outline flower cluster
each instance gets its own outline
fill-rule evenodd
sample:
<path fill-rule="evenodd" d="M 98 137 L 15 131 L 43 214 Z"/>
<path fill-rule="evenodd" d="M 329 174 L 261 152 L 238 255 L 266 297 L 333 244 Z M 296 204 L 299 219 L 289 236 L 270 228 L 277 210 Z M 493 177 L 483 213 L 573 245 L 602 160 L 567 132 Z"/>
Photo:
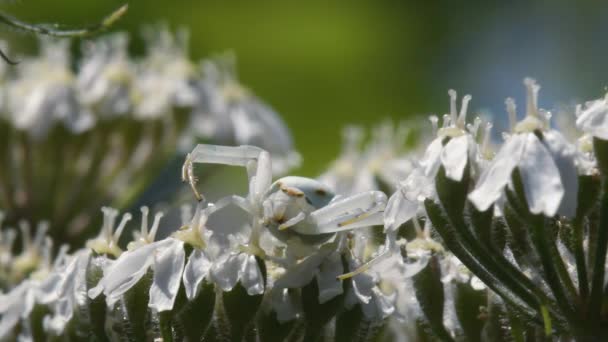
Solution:
<path fill-rule="evenodd" d="M 7 119 L 26 142 L 49 138 L 58 127 L 77 136 L 105 127 L 103 122 L 118 120 L 131 129 L 135 123 L 177 121 L 187 111 L 181 135 L 173 147 L 192 146 L 202 137 L 212 141 L 227 128 L 236 146 L 199 144 L 186 156 L 181 175 L 198 198 L 195 209 L 183 206 L 181 227 L 167 226 L 159 212 L 150 223 L 148 207 L 141 207 L 141 228 L 126 245 L 122 237 L 133 217 L 104 206 L 100 234 L 69 254 L 65 248 L 54 250 L 43 223 L 31 242 L 26 223 L 19 234 L 6 228 L 0 236 L 0 340 L 59 335 L 68 339 L 197 340 L 218 337 L 227 340 L 400 340 L 532 340 L 549 336 L 578 339 L 607 337 L 603 305 L 608 237 L 608 97 L 590 102 L 574 111 L 581 138 L 572 143 L 551 125 L 551 113 L 538 107 L 539 85 L 526 78 L 527 100 L 525 117 L 518 122 L 514 100 L 505 100 L 511 127 L 497 148 L 492 147 L 491 123 L 478 118 L 466 120 L 471 96 L 464 96 L 459 109 L 456 91 L 449 90 L 450 111 L 441 118 L 431 116 L 432 132 L 426 148 L 405 150 L 409 130 L 386 123 L 376 127 L 370 141 L 362 149 L 363 129 L 347 127 L 342 155 L 317 179 L 289 176 L 273 180 L 273 175 L 284 171 L 298 161 L 289 133 L 274 112 L 237 84 L 230 60 L 202 63 L 203 78 L 185 57 L 182 43 L 163 33 L 148 56 L 138 62 L 128 60 L 124 37 L 113 37 L 86 56 L 74 83 L 35 84 L 46 109 L 44 114 L 31 105 L 10 107 L 28 114 Z M 196 164 L 221 164 L 247 168 L 247 195 L 232 194 L 208 203 L 193 169 Z M 7 83 L 9 91 L 27 87 L 25 72 Z M 232 217 L 245 216 L 245 221 L 224 220 L 226 211 Z M 46 52 L 63 60 L 55 45 Z M 173 232 L 157 240 L 158 230 Z M 13 246 L 18 234 L 23 245 Z"/>
<path fill-rule="evenodd" d="M 187 35 L 180 33 L 173 35 L 165 29 L 149 29 L 145 34 L 148 50 L 144 56 L 133 58 L 128 53 L 128 35 L 120 33 L 84 43 L 80 60 L 74 60 L 70 53 L 70 41 L 41 39 L 39 56 L 24 57 L 17 68 L 0 65 L 0 159 L 4 166 L 0 172 L 0 207 L 6 209 L 6 219 L 12 226 L 23 219 L 33 224 L 44 219 L 50 222 L 52 236 L 76 245 L 92 235 L 90 227 L 98 225 L 97 214 L 99 206 L 108 204 L 121 209 L 132 205 L 142 193 L 176 157 L 181 158 L 191 146 L 199 142 L 212 142 L 230 145 L 257 145 L 272 152 L 276 173 L 284 173 L 299 163 L 299 154 L 295 151 L 288 129 L 277 113 L 238 82 L 232 57 L 226 56 L 194 63 L 187 57 Z"/>

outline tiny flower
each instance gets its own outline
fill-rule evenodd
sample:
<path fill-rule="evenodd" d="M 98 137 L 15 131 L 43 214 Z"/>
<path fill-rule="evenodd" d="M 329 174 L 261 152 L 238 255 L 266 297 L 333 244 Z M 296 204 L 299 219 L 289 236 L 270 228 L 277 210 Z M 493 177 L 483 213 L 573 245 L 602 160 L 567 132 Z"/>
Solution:
<path fill-rule="evenodd" d="M 608 95 L 603 98 L 593 101 L 587 102 L 585 108 L 579 113 L 577 113 L 576 126 L 584 132 L 590 135 L 604 140 L 608 140 Z"/>
<path fill-rule="evenodd" d="M 342 265 L 341 254 L 336 243 L 329 243 L 322 245 L 316 253 L 311 255 L 294 265 L 289 267 L 283 275 L 274 282 L 274 289 L 302 288 L 308 284 L 316 278 L 319 290 L 319 303 L 324 303 L 343 293 L 342 281 L 337 277 L 345 273 Z"/>
<path fill-rule="evenodd" d="M 140 63 L 134 83 L 135 111 L 135 116 L 144 119 L 155 119 L 172 112 L 176 108 L 193 108 L 199 101 L 199 90 L 194 83 L 197 75 L 195 67 L 187 57 L 187 50 L 186 46 L 187 34 L 183 31 L 175 38 L 166 30 L 148 30 L 147 34 L 149 51 L 145 59 Z"/>
<path fill-rule="evenodd" d="M 128 41 L 126 34 L 118 34 L 85 46 L 84 55 L 77 78 L 77 85 L 82 102 L 86 105 L 92 107 L 95 113 L 101 117 L 108 118 L 127 114 L 132 108 L 131 99 L 132 95 L 131 88 L 134 76 L 134 68 L 128 57 L 127 45 Z"/>
<path fill-rule="evenodd" d="M 540 87 L 531 79 L 524 80 L 528 90 L 527 117 L 515 125 L 515 102 L 511 99 L 507 99 L 506 104 L 512 123 L 513 134 L 509 137 L 491 163 L 481 176 L 474 191 L 469 194 L 469 198 L 479 211 L 485 211 L 502 196 L 503 190 L 511 181 L 511 174 L 516 167 L 520 172 L 526 199 L 528 203 L 530 212 L 534 214 L 543 214 L 550 217 L 557 213 L 571 218 L 575 214 L 576 206 L 576 196 L 568 196 L 564 198 L 564 193 L 577 194 L 578 184 L 577 174 L 574 162 L 575 148 L 558 132 L 548 128 L 548 118 L 541 116 L 537 106 L 537 97 Z"/>
<path fill-rule="evenodd" d="M 386 209 L 384 213 L 384 225 L 386 230 L 391 231 L 395 231 L 403 224 L 420 214 L 424 212 L 424 200 L 428 198 L 435 198 L 435 181 L 426 176 L 422 167 L 418 167 L 413 170 L 405 180 L 400 183 L 396 192 L 389 198 Z"/>
<path fill-rule="evenodd" d="M 172 238 L 153 242 L 155 229 L 148 232 L 147 221 L 143 218 L 147 216 L 147 210 L 142 209 L 142 221 L 141 238 L 128 251 L 123 253 L 104 271 L 104 275 L 97 285 L 88 292 L 89 297 L 95 298 L 102 293 L 106 296 L 107 306 L 112 306 L 132 287 L 145 275 L 151 266 L 154 270 L 154 276 L 153 283 L 150 289 L 150 298 L 149 307 L 162 311 L 170 310 L 176 297 L 182 275 L 185 258 L 185 254 L 182 241 Z"/>
<path fill-rule="evenodd" d="M 126 225 L 131 220 L 132 215 L 128 213 L 124 214 L 117 228 L 114 229 L 118 212 L 115 208 L 103 207 L 101 210 L 103 214 L 103 224 L 100 233 L 98 237 L 87 242 L 87 247 L 94 251 L 96 253 L 101 255 L 105 254 L 110 255 L 116 258 L 123 252 L 118 245 L 118 242 Z"/>
<path fill-rule="evenodd" d="M 8 83 L 8 109 L 15 127 L 21 130 L 26 131 L 33 137 L 39 139 L 45 137 L 50 128 L 57 122 L 63 123 L 68 129 L 75 133 L 79 133 L 89 129 L 94 125 L 94 119 L 91 113 L 80 104 L 75 87 L 75 77 L 70 68 L 70 62 L 68 50 L 68 45 L 66 41 L 57 42 L 44 40 L 42 44 L 43 57 L 24 61 L 18 69 L 18 77 Z"/>
<path fill-rule="evenodd" d="M 401 154 L 410 130 L 403 122 L 395 129 L 390 122 L 386 121 L 374 128 L 370 142 L 362 149 L 361 144 L 365 134 L 361 127 L 349 126 L 343 130 L 343 145 L 341 155 L 334 161 L 329 169 L 319 177 L 320 181 L 328 186 L 336 193 L 342 195 L 349 195 L 372 190 L 381 190 L 383 186 L 393 187 L 399 179 L 405 178 L 414 167 L 414 163 L 408 155 Z"/>
<path fill-rule="evenodd" d="M 444 116 L 444 126 L 438 130 L 436 139 L 431 142 L 420 162 L 427 177 L 434 178 L 441 165 L 445 168 L 446 176 L 451 179 L 459 182 L 463 177 L 465 168 L 467 164 L 475 161 L 474 157 L 477 153 L 477 145 L 473 137 L 466 129 L 466 115 L 469 101 L 471 100 L 471 96 L 467 95 L 463 97 L 460 113 L 457 112 L 457 107 L 456 103 L 457 95 L 454 90 L 450 90 L 450 115 Z M 447 137 L 449 141 L 443 145 Z M 436 122 L 436 119 L 431 121 Z"/>

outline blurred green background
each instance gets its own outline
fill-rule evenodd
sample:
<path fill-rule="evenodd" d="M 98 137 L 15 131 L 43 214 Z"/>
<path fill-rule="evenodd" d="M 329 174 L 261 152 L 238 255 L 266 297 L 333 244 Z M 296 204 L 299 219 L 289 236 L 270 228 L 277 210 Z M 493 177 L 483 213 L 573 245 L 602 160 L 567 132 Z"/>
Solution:
<path fill-rule="evenodd" d="M 495 3 L 488 1 L 324 1 L 314 0 L 304 1 L 137 0 L 129 1 L 130 13 L 113 29 L 134 32 L 133 51 L 140 54 L 143 46 L 138 33 L 143 26 L 163 22 L 173 28 L 184 27 L 190 31 L 190 53 L 194 60 L 227 50 L 236 52 L 241 81 L 281 113 L 293 132 L 296 144 L 304 157 L 304 165 L 299 174 L 316 175 L 337 155 L 340 147 L 340 130 L 345 124 L 356 123 L 370 126 L 385 118 L 397 119 L 432 113 L 442 114 L 448 110 L 447 88 L 453 88 L 473 95 L 472 109 L 497 113 L 496 120 L 501 121 L 505 96 L 514 96 L 523 107 L 523 76 L 535 76 L 543 87 L 540 104 L 551 109 L 558 104 L 591 99 L 602 95 L 608 76 L 606 70 L 606 1 L 514 1 Z M 1 10 L 31 22 L 63 24 L 77 26 L 93 23 L 122 4 L 121 0 L 23 0 L 1 3 Z M 0 38 L 10 41 L 10 55 L 18 55 L 35 49 L 35 38 L 3 28 Z"/>

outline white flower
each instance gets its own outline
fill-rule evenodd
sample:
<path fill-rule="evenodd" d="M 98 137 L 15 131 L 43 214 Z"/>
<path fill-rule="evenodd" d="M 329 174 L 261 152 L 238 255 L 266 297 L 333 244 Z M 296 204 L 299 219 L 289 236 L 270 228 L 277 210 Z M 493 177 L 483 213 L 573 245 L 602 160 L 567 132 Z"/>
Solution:
<path fill-rule="evenodd" d="M 213 263 L 210 271 L 211 279 L 224 291 L 231 291 L 239 282 L 246 290 L 249 295 L 258 295 L 264 293 L 264 280 L 256 260 L 255 256 L 245 253 L 234 253 L 225 254 Z"/>
<path fill-rule="evenodd" d="M 115 209 L 107 207 L 102 207 L 101 210 L 103 214 L 103 224 L 99 235 L 97 238 L 87 241 L 86 246 L 100 255 L 105 254 L 112 255 L 113 257 L 117 257 L 123 252 L 118 245 L 118 242 L 127 223 L 131 220 L 132 216 L 130 213 L 125 213 L 122 218 L 116 230 L 114 229 L 117 216 L 119 212 Z"/>
<path fill-rule="evenodd" d="M 319 303 L 324 303 L 343 293 L 342 281 L 337 277 L 345 273 L 342 265 L 341 254 L 338 249 L 336 243 L 329 243 L 320 247 L 316 253 L 309 256 L 295 265 L 289 267 L 283 275 L 274 282 L 274 290 L 288 288 L 301 288 L 307 285 L 316 278 L 319 291 Z"/>
<path fill-rule="evenodd" d="M 435 177 L 441 165 L 445 168 L 446 176 L 452 180 L 459 181 L 462 179 L 467 162 L 472 162 L 476 160 L 473 158 L 477 152 L 477 145 L 472 136 L 466 131 L 466 115 L 469 101 L 471 100 L 471 96 L 467 95 L 463 97 L 460 113 L 457 113 L 456 102 L 457 96 L 455 90 L 450 90 L 450 115 L 444 116 L 444 125 L 437 133 L 438 137 L 429 145 L 420 163 L 424 168 L 425 175 L 431 178 Z M 450 138 L 448 142 L 444 145 L 445 138 Z M 436 119 L 431 121 L 436 122 Z"/>
<path fill-rule="evenodd" d="M 91 113 L 79 103 L 75 85 L 75 77 L 70 68 L 70 61 L 67 41 L 57 41 L 43 40 L 41 48 L 43 52 L 41 57 L 23 62 L 18 69 L 18 77 L 8 83 L 8 111 L 12 117 L 12 121 L 17 128 L 26 131 L 32 136 L 39 139 L 45 137 L 49 129 L 57 122 L 62 122 L 69 129 L 75 133 L 83 132 L 94 125 L 94 119 Z"/>
<path fill-rule="evenodd" d="M 86 303 L 86 270 L 91 254 L 89 250 L 84 249 L 77 252 L 72 256 L 66 257 L 61 266 L 58 265 L 54 267 L 55 271 L 59 276 L 57 290 L 57 299 L 50 305 L 52 314 L 45 317 L 44 323 L 45 329 L 54 332 L 54 334 L 59 335 L 64 331 L 65 327 L 73 317 L 75 310 Z"/>
<path fill-rule="evenodd" d="M 112 306 L 147 273 L 148 269 L 152 267 L 154 271 L 154 279 L 149 292 L 150 296 L 149 307 L 161 311 L 171 310 L 179 288 L 184 268 L 185 256 L 183 241 L 171 238 L 155 242 L 152 242 L 158 226 L 159 216 L 155 220 L 153 229 L 148 233 L 147 220 L 147 208 L 142 208 L 142 227 L 141 238 L 128 251 L 121 254 L 104 272 L 104 276 L 95 287 L 89 290 L 89 297 L 95 298 L 102 293 L 106 296 L 107 306 Z"/>
<path fill-rule="evenodd" d="M 148 30 L 148 39 L 149 53 L 139 66 L 134 85 L 135 99 L 135 116 L 144 119 L 154 119 L 173 112 L 173 108 L 191 108 L 198 104 L 200 91 L 194 81 L 197 75 L 195 66 L 188 60 L 186 48 L 187 34 L 182 31 L 175 38 L 165 29 L 163 30 Z"/>
<path fill-rule="evenodd" d="M 608 140 L 608 94 L 606 97 L 586 103 L 586 107 L 583 111 L 579 113 L 576 122 L 576 126 L 581 130 L 590 135 L 604 140 Z"/>
<path fill-rule="evenodd" d="M 469 194 L 469 198 L 479 211 L 484 211 L 501 197 L 504 189 L 511 181 L 511 174 L 517 167 L 520 172 L 526 199 L 528 203 L 530 212 L 534 214 L 543 214 L 550 217 L 558 213 L 565 216 L 571 217 L 575 214 L 576 206 L 576 195 L 563 197 L 565 193 L 576 194 L 578 187 L 578 180 L 574 161 L 575 149 L 558 131 L 547 129 L 548 119 L 541 116 L 537 107 L 537 95 L 540 88 L 532 79 L 526 79 L 525 83 L 528 89 L 528 109 L 526 118 L 516 125 L 512 125 L 515 133 L 509 137 L 491 163 L 481 176 L 474 191 Z M 512 122 L 515 121 L 515 105 L 512 99 L 507 99 L 506 104 Z"/>
<path fill-rule="evenodd" d="M 419 167 L 414 169 L 406 179 L 401 182 L 397 190 L 389 199 L 384 214 L 384 225 L 386 230 L 395 231 L 403 224 L 420 214 L 424 212 L 424 200 L 428 198 L 435 198 L 435 181 L 426 176 L 422 168 Z"/>
<path fill-rule="evenodd" d="M 128 58 L 127 44 L 128 40 L 126 34 L 117 34 L 104 39 L 98 40 L 84 49 L 84 55 L 77 78 L 78 91 L 83 103 L 93 108 L 97 114 L 106 117 L 125 115 L 131 110 L 131 87 L 134 76 L 134 67 Z"/>
<path fill-rule="evenodd" d="M 343 145 L 341 154 L 332 164 L 329 169 L 319 177 L 320 181 L 328 186 L 336 193 L 342 195 L 349 195 L 372 190 L 381 190 L 380 180 L 384 186 L 393 187 L 401 179 L 405 178 L 414 167 L 414 163 L 410 157 L 401 153 L 410 130 L 404 122 L 398 125 L 396 129 L 390 121 L 386 121 L 375 127 L 370 141 L 362 150 L 361 145 L 364 138 L 364 129 L 357 126 L 347 126 L 343 131 Z"/>

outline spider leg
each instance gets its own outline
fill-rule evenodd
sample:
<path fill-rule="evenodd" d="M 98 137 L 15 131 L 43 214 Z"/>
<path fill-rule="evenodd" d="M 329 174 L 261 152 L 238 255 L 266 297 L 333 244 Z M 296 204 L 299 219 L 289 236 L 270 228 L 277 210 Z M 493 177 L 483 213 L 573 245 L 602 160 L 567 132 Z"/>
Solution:
<path fill-rule="evenodd" d="M 272 168 L 269 153 L 257 147 L 244 145 L 236 147 L 226 146 L 199 144 L 187 156 L 182 169 L 182 179 L 189 183 L 196 197 L 199 201 L 203 198 L 196 188 L 196 180 L 193 175 L 193 164 L 198 163 L 217 164 L 246 167 L 248 172 L 249 182 L 249 191 L 252 196 L 259 200 L 269 186 L 272 180 Z"/>
<path fill-rule="evenodd" d="M 343 280 L 353 277 L 368 270 L 373 266 L 383 260 L 390 255 L 391 251 L 389 250 L 383 250 L 382 252 L 373 258 L 352 271 L 341 275 L 336 278 Z"/>
<path fill-rule="evenodd" d="M 309 215 L 312 225 L 303 228 L 295 229 L 297 233 L 308 235 L 313 235 L 340 232 L 365 227 L 383 224 L 383 212 L 386 206 L 387 199 L 385 194 L 379 191 L 369 191 L 342 198 L 328 205 L 313 212 Z"/>
<path fill-rule="evenodd" d="M 302 221 L 306 218 L 306 214 L 303 212 L 299 212 L 298 214 L 287 221 L 279 225 L 278 230 L 285 230 L 297 224 Z"/>

